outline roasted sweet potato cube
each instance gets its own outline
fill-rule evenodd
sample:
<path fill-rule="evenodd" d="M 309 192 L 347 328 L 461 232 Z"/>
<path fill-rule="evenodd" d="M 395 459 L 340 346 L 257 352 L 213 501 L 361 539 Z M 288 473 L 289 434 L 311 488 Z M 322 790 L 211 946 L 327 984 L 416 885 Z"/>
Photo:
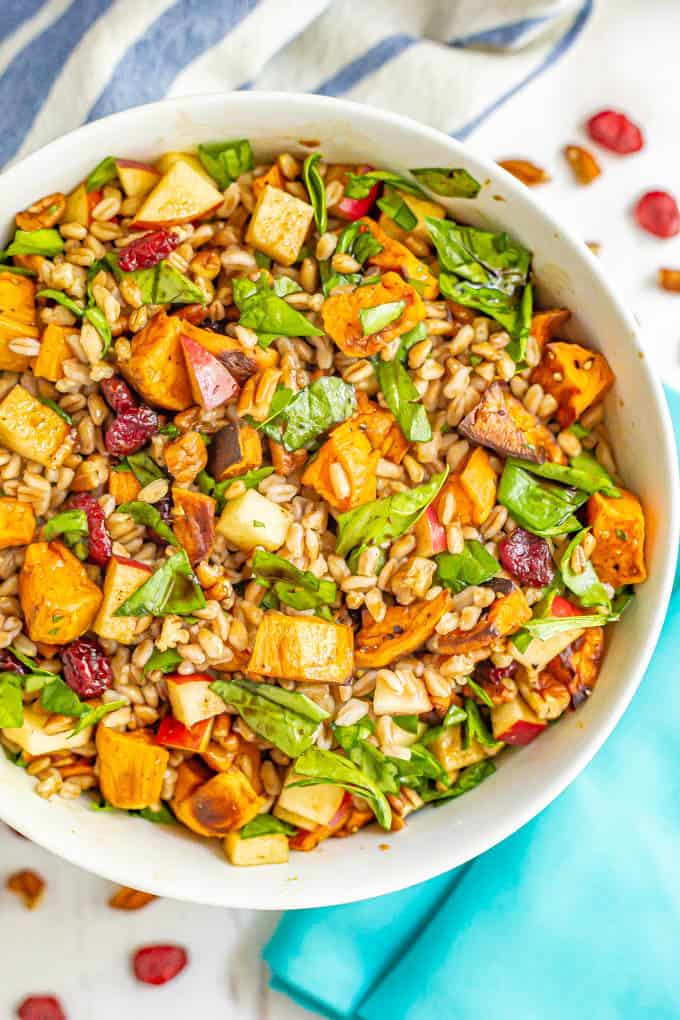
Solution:
<path fill-rule="evenodd" d="M 191 387 L 181 343 L 181 334 L 183 330 L 183 320 L 175 316 L 169 316 L 161 309 L 150 321 L 145 328 L 135 335 L 132 341 L 131 355 L 128 360 L 119 362 L 118 368 L 147 403 L 170 410 L 181 411 L 193 405 Z"/>
<path fill-rule="evenodd" d="M 244 423 L 239 422 L 226 424 L 213 436 L 208 455 L 209 472 L 218 480 L 237 476 L 260 466 L 262 462 L 262 446 L 259 433 L 256 429 Z"/>
<path fill-rule="evenodd" d="M 537 312 L 532 318 L 530 332 L 538 344 L 542 352 L 546 343 L 550 341 L 556 334 L 559 329 L 570 319 L 571 315 L 570 310 L 563 308 L 555 308 Z"/>
<path fill-rule="evenodd" d="M 111 470 L 108 479 L 109 492 L 114 498 L 116 506 L 130 501 L 134 501 L 142 487 L 140 483 L 131 471 L 123 471 Z"/>
<path fill-rule="evenodd" d="M 469 654 L 488 647 L 498 638 L 509 636 L 521 628 L 531 617 L 532 613 L 522 590 L 516 587 L 512 592 L 496 599 L 489 610 L 472 629 L 467 631 L 457 630 L 439 638 L 438 645 L 439 651 L 445 654 Z"/>
<path fill-rule="evenodd" d="M 376 471 L 381 452 L 373 449 L 365 433 L 354 419 L 350 419 L 334 429 L 315 457 L 309 464 L 302 477 L 302 483 L 315 489 L 318 494 L 338 511 L 346 511 L 376 499 Z M 347 482 L 347 492 L 333 486 L 333 465 L 339 465 Z"/>
<path fill-rule="evenodd" d="M 421 600 L 410 605 L 389 607 L 382 621 L 375 621 L 368 614 L 364 614 L 363 627 L 356 636 L 355 664 L 357 668 L 367 669 L 384 667 L 397 659 L 408 655 L 420 648 L 433 635 L 436 625 L 451 605 L 451 594 L 445 590 L 430 601 Z"/>
<path fill-rule="evenodd" d="M 459 424 L 458 431 L 479 445 L 489 448 L 506 457 L 513 457 L 537 463 L 543 463 L 548 459 L 556 463 L 566 463 L 566 458 L 549 429 L 543 425 L 500 383 L 494 382 L 484 393 L 480 401 Z"/>
<path fill-rule="evenodd" d="M 308 459 L 308 454 L 306 450 L 287 451 L 282 444 L 274 440 L 270 437 L 268 441 L 271 460 L 275 471 L 285 477 L 287 477 L 296 471 L 306 463 Z"/>
<path fill-rule="evenodd" d="M 266 173 L 254 179 L 252 187 L 253 193 L 257 200 L 267 186 L 284 190 L 285 181 L 277 162 L 268 168 Z"/>
<path fill-rule="evenodd" d="M 314 617 L 293 617 L 272 611 L 264 614 L 258 627 L 248 671 L 264 676 L 271 676 L 287 679 L 317 681 L 323 683 L 342 683 L 347 681 L 353 672 L 353 632 L 351 627 L 330 622 Z"/>
<path fill-rule="evenodd" d="M 91 628 L 102 600 L 102 593 L 90 579 L 83 564 L 61 542 L 33 543 L 27 547 L 24 562 L 19 577 L 19 598 L 31 640 L 61 645 L 71 642 Z"/>
<path fill-rule="evenodd" d="M 70 427 L 58 414 L 35 398 L 22 385 L 16 385 L 9 391 L 0 404 L 0 443 L 12 451 L 47 468 L 59 467 L 72 448 L 70 441 Z"/>
<path fill-rule="evenodd" d="M 466 496 L 469 507 L 470 519 L 465 521 L 459 512 L 459 518 L 464 525 L 468 524 L 479 525 L 483 524 L 491 512 L 496 502 L 497 476 L 491 465 L 490 458 L 484 449 L 476 448 L 466 462 L 462 470 L 454 477 L 458 480 L 460 487 Z"/>
<path fill-rule="evenodd" d="M 177 771 L 177 778 L 173 794 L 172 807 L 176 811 L 178 804 L 189 797 L 202 785 L 209 781 L 213 777 L 213 772 L 195 756 L 181 763 Z"/>
<path fill-rule="evenodd" d="M 210 555 L 215 539 L 215 510 L 216 504 L 214 499 L 202 493 L 173 486 L 172 490 L 173 506 L 173 529 L 176 537 L 187 553 L 190 561 L 194 565 Z"/>
<path fill-rule="evenodd" d="M 168 764 L 169 752 L 155 743 L 154 735 L 149 730 L 139 730 L 132 733 L 121 733 L 100 724 L 96 731 L 96 742 L 99 770 L 99 785 L 104 798 L 115 807 L 125 810 L 138 810 L 156 805 L 160 802 L 164 774 Z"/>
<path fill-rule="evenodd" d="M 36 339 L 39 334 L 37 326 L 35 306 L 35 285 L 31 279 L 8 271 L 0 271 L 0 370 L 22 372 L 29 367 L 31 360 L 30 356 L 15 353 L 9 346 L 12 340 L 22 337 Z"/>
<path fill-rule="evenodd" d="M 354 357 L 365 357 L 375 354 L 397 338 L 413 329 L 425 316 L 425 307 L 417 291 L 394 272 L 386 272 L 378 283 L 362 286 L 349 293 L 332 294 L 324 303 L 322 311 L 324 328 L 344 354 Z M 360 318 L 360 311 L 395 302 L 404 302 L 404 307 L 398 319 L 376 333 L 365 336 Z"/>
<path fill-rule="evenodd" d="M 263 803 L 244 774 L 238 768 L 227 772 L 219 772 L 206 782 L 199 785 L 187 796 L 181 799 L 175 794 L 173 801 L 173 808 L 180 821 L 193 831 L 201 835 L 211 837 L 223 836 L 240 828 L 257 815 Z"/>
<path fill-rule="evenodd" d="M 311 205 L 280 189 L 267 184 L 262 190 L 252 214 L 245 241 L 283 265 L 290 266 L 295 262 L 303 245 L 314 216 L 313 209 Z"/>
<path fill-rule="evenodd" d="M 16 546 L 27 545 L 32 541 L 35 531 L 36 521 L 34 511 L 31 505 L 9 497 L 1 497 L 0 502 L 0 549 Z"/>
<path fill-rule="evenodd" d="M 382 250 L 368 259 L 369 263 L 388 270 L 393 270 L 402 274 L 407 280 L 411 280 L 419 285 L 419 291 L 426 300 L 431 300 L 435 298 L 439 291 L 438 281 L 430 272 L 426 265 L 422 262 L 401 242 L 387 235 L 376 222 L 370 219 L 361 219 L 361 225 L 369 230 L 382 246 Z"/>
<path fill-rule="evenodd" d="M 379 452 L 382 457 L 398 464 L 402 461 L 409 447 L 409 443 L 405 438 L 394 416 L 389 410 L 380 407 L 368 398 L 363 391 L 358 390 L 356 394 L 357 402 L 357 411 L 352 419 L 364 432 L 372 447 Z"/>
<path fill-rule="evenodd" d="M 647 575 L 645 563 L 645 519 L 641 503 L 634 494 L 626 490 L 622 490 L 619 498 L 608 497 L 596 492 L 588 501 L 588 521 L 592 528 L 592 533 L 596 540 L 596 546 L 590 558 L 601 581 L 616 586 L 643 582 Z"/>
<path fill-rule="evenodd" d="M 164 450 L 165 462 L 167 469 L 179 485 L 186 485 L 191 484 L 199 473 L 206 467 L 208 460 L 208 454 L 206 445 L 200 433 L 195 431 L 188 431 L 174 441 L 167 444 Z"/>
<path fill-rule="evenodd" d="M 532 383 L 540 384 L 546 392 L 552 395 L 558 403 L 557 419 L 562 428 L 566 428 L 579 418 L 588 407 L 600 400 L 613 384 L 615 377 L 603 355 L 574 343 L 555 341 L 546 345 L 541 362 L 532 374 Z"/>
<path fill-rule="evenodd" d="M 67 337 L 75 332 L 73 327 L 59 326 L 51 322 L 45 329 L 42 336 L 40 350 L 34 366 L 34 375 L 52 382 L 57 382 L 64 377 L 63 365 L 65 361 L 75 356 L 67 341 Z"/>

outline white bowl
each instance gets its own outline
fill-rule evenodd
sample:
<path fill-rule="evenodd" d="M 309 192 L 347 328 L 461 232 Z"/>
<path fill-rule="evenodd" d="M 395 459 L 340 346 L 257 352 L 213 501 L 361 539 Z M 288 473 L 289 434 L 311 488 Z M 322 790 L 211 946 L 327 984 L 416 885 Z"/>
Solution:
<path fill-rule="evenodd" d="M 218 841 L 199 841 L 181 829 L 169 829 L 116 813 L 93 812 L 84 797 L 80 803 L 42 800 L 31 791 L 33 780 L 21 770 L 0 760 L 0 817 L 31 839 L 76 864 L 115 881 L 169 897 L 209 904 L 266 909 L 295 908 L 335 904 L 384 894 L 433 877 L 489 849 L 535 816 L 571 782 L 605 741 L 634 694 L 650 658 L 663 621 L 672 584 L 678 537 L 678 469 L 671 425 L 662 391 L 640 347 L 636 324 L 589 251 L 541 208 L 529 190 L 468 146 L 410 120 L 348 102 L 307 95 L 244 93 L 175 99 L 131 110 L 92 123 L 50 144 L 9 170 L 0 180 L 0 238 L 11 232 L 14 213 L 47 192 L 70 189 L 109 153 L 140 159 L 226 137 L 249 137 L 259 158 L 280 151 L 306 152 L 298 140 L 317 140 L 324 155 L 333 161 L 362 162 L 397 170 L 415 166 L 463 166 L 484 185 L 476 201 L 450 200 L 451 213 L 476 225 L 508 230 L 534 252 L 534 268 L 544 303 L 568 306 L 573 314 L 572 335 L 605 352 L 616 374 L 616 385 L 608 400 L 609 421 L 618 460 L 626 483 L 641 496 L 647 512 L 649 580 L 642 586 L 623 623 L 614 628 L 597 688 L 588 702 L 526 748 L 505 754 L 495 775 L 463 798 L 414 816 L 405 830 L 394 836 L 372 828 L 346 840 L 329 840 L 312 853 L 294 853 L 289 865 L 237 870 L 226 863 Z"/>

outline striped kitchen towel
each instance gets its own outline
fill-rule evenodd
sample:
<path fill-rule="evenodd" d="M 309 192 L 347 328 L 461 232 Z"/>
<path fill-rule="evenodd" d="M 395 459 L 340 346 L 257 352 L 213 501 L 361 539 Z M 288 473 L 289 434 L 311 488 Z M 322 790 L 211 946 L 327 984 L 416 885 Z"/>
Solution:
<path fill-rule="evenodd" d="M 411 116 L 464 138 L 482 118 L 558 57 L 578 35 L 591 10 L 592 0 L 341 0 L 0 0 L 0 167 L 82 123 L 136 105 L 171 96 L 245 89 L 264 89 L 309 92 L 350 98 Z"/>

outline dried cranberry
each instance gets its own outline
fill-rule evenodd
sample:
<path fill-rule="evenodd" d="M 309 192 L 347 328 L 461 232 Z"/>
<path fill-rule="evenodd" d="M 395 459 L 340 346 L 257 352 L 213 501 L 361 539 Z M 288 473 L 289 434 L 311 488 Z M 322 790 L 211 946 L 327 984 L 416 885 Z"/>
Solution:
<path fill-rule="evenodd" d="M 154 985 L 162 985 L 176 977 L 185 967 L 188 961 L 187 952 L 182 947 L 174 945 L 156 945 L 142 948 L 135 953 L 133 959 L 133 966 L 135 977 L 141 982 Z"/>
<path fill-rule="evenodd" d="M 21 675 L 25 675 L 28 671 L 8 649 L 0 649 L 0 673 L 3 672 L 15 673 Z"/>
<path fill-rule="evenodd" d="M 667 192 L 659 191 L 652 191 L 645 194 L 639 201 L 635 209 L 635 216 L 639 225 L 649 233 L 662 238 L 671 238 L 680 232 L 680 211 L 674 197 Z"/>
<path fill-rule="evenodd" d="M 70 501 L 70 506 L 75 509 L 83 510 L 87 516 L 89 541 L 89 550 L 88 559 L 93 563 L 99 566 L 107 566 L 112 554 L 112 540 L 107 527 L 104 513 L 97 499 L 89 493 L 84 493 L 73 497 Z"/>
<path fill-rule="evenodd" d="M 62 655 L 63 675 L 66 683 L 80 697 L 85 699 L 99 696 L 110 687 L 113 681 L 113 675 L 110 663 L 98 641 L 93 638 L 79 638 L 63 650 Z"/>
<path fill-rule="evenodd" d="M 587 129 L 590 136 L 594 141 L 611 151 L 620 154 L 629 154 L 641 150 L 644 144 L 642 132 L 625 114 L 612 110 L 603 110 L 590 118 L 587 123 Z"/>
<path fill-rule="evenodd" d="M 483 682 L 488 682 L 494 685 L 500 684 L 507 680 L 512 678 L 517 668 L 517 664 L 514 660 L 507 667 L 500 667 L 494 666 L 491 660 L 488 659 L 476 664 L 474 679 Z"/>
<path fill-rule="evenodd" d="M 159 426 L 157 413 L 147 407 L 140 407 L 121 412 L 110 425 L 106 433 L 105 442 L 107 451 L 114 456 L 125 456 L 140 450 L 157 431 Z"/>
<path fill-rule="evenodd" d="M 118 376 L 112 376 L 111 378 L 102 380 L 100 384 L 101 389 L 106 400 L 116 413 L 120 413 L 137 407 L 138 404 L 126 382 Z"/>
<path fill-rule="evenodd" d="M 147 234 L 133 241 L 119 252 L 118 262 L 120 269 L 126 272 L 132 272 L 136 270 L 150 268 L 156 265 L 170 254 L 179 244 L 179 236 L 166 230 L 158 230 Z"/>
<path fill-rule="evenodd" d="M 213 332 L 225 335 L 227 327 L 229 324 L 227 319 L 219 320 L 209 318 L 203 320 L 200 324 L 202 329 L 207 329 Z"/>
<path fill-rule="evenodd" d="M 162 519 L 167 525 L 172 525 L 171 511 L 172 503 L 169 495 L 154 503 L 155 509 L 159 512 Z M 160 548 L 164 548 L 167 544 L 167 540 L 162 538 L 151 528 L 145 528 L 145 540 L 151 542 Z"/>
<path fill-rule="evenodd" d="M 546 540 L 530 533 L 519 527 L 499 543 L 498 549 L 502 566 L 519 582 L 539 587 L 549 584 L 554 577 L 554 568 L 550 548 Z"/>
<path fill-rule="evenodd" d="M 66 1020 L 66 1016 L 58 1000 L 52 996 L 30 996 L 21 1003 L 17 1010 L 17 1015 L 20 1020 Z"/>

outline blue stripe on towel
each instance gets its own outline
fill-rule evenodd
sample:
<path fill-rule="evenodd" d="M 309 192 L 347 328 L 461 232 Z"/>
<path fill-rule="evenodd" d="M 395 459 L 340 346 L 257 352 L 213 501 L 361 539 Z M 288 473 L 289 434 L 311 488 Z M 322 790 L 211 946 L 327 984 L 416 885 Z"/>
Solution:
<path fill-rule="evenodd" d="M 0 42 L 14 33 L 23 23 L 33 17 L 45 4 L 47 0 L 2 0 L 2 20 L 0 24 Z"/>
<path fill-rule="evenodd" d="M 386 37 L 346 65 L 312 91 L 317 94 L 331 96 L 341 95 L 348 91 L 374 72 L 379 70 L 389 61 L 418 41 L 414 37 L 407 34 L 396 34 Z"/>
<path fill-rule="evenodd" d="M 260 0 L 223 0 L 213 3 L 202 0 L 180 0 L 162 14 L 127 51 L 118 63 L 104 89 L 88 114 L 89 121 L 123 109 L 149 102 L 165 95 L 179 73 L 207 50 L 213 47 L 256 7 Z"/>
<path fill-rule="evenodd" d="M 451 40 L 450 45 L 459 48 L 486 46 L 501 49 L 518 44 L 526 34 L 536 27 L 552 19 L 547 16 L 525 18 L 514 22 L 484 30 L 476 33 Z"/>
<path fill-rule="evenodd" d="M 0 163 L 4 163 L 15 155 L 29 131 L 49 92 L 71 54 L 85 33 L 109 6 L 111 0 L 74 0 L 63 15 L 27 44 L 11 61 L 0 78 L 0 108 L 3 112 L 0 140 Z M 21 102 L 16 102 L 16 96 L 21 96 Z"/>

